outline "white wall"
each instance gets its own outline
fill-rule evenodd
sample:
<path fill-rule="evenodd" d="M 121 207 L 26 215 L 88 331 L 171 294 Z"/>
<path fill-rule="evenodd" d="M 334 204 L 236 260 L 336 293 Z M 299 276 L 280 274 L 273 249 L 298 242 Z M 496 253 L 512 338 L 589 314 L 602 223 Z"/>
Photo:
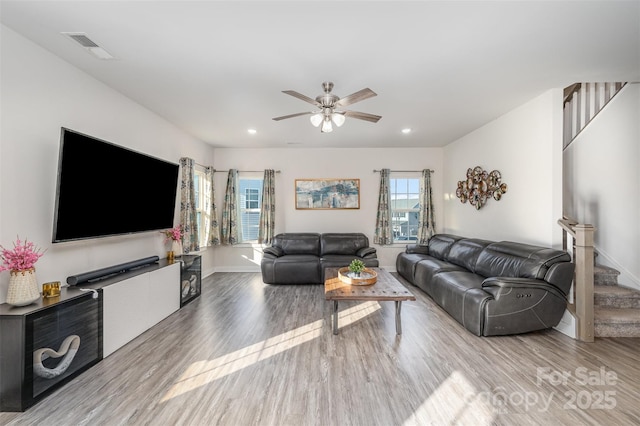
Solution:
<path fill-rule="evenodd" d="M 47 251 L 36 265 L 38 283 L 57 280 L 65 283 L 67 276 L 153 255 L 166 256 L 166 248 L 159 232 L 51 245 L 60 127 L 67 127 L 160 158 L 177 163 L 180 157 L 188 156 L 202 163 L 213 162 L 213 148 L 187 135 L 166 121 L 2 25 L 1 75 L 0 186 L 0 244 L 10 248 L 17 235 L 28 239 Z M 0 274 L 0 303 L 5 301 L 8 282 L 8 271 Z M 208 262 L 206 256 L 203 262 L 205 270 Z"/>
<path fill-rule="evenodd" d="M 412 170 L 432 168 L 437 230 L 496 240 L 503 239 L 559 246 L 560 234 L 556 221 L 561 215 L 561 89 L 549 91 L 444 148 L 356 149 L 321 149 L 291 148 L 254 150 L 232 149 L 214 149 L 194 139 L 159 117 L 3 26 L 2 41 L 0 179 L 0 244 L 10 245 L 17 234 L 48 250 L 37 266 L 38 281 L 65 280 L 67 276 L 150 255 L 163 256 L 166 249 L 159 233 L 51 245 L 51 235 L 60 126 L 67 127 L 171 161 L 187 156 L 217 169 L 262 170 L 267 167 L 281 170 L 276 179 L 277 207 L 276 232 L 364 232 L 373 243 L 379 176 L 373 169 Z M 296 210 L 294 204 L 294 180 L 299 178 L 357 178 L 361 180 L 361 208 L 357 210 Z M 458 201 L 454 194 L 457 181 L 462 179 L 467 169 L 476 165 L 501 171 L 510 191 L 498 202 L 492 200 L 480 211 Z M 259 270 L 260 249 L 245 247 L 214 247 L 204 252 L 203 271 L 205 275 L 216 270 Z M 394 270 L 396 256 L 406 245 L 400 244 L 389 247 L 377 246 L 381 266 Z M 221 209 L 227 173 L 216 173 L 216 198 Z M 8 274 L 0 275 L 0 301 L 5 298 Z M 327 137 L 340 137 L 335 131 Z"/>
<path fill-rule="evenodd" d="M 444 148 L 444 232 L 471 237 L 493 240 L 508 240 L 538 245 L 561 248 L 562 236 L 557 221 L 562 215 L 562 92 L 559 88 L 548 91 L 458 140 Z M 462 204 L 455 194 L 458 181 L 465 179 L 467 169 L 479 166 L 488 171 L 497 170 L 501 172 L 503 182 L 508 185 L 508 191 L 499 202 L 491 199 L 479 210 L 467 203 Z"/>
<path fill-rule="evenodd" d="M 619 284 L 640 288 L 640 191 L 640 83 L 626 85 L 579 135 L 565 151 L 564 158 L 565 168 L 565 213 L 581 222 L 594 225 L 597 229 L 594 235 L 597 254 L 597 263 L 613 267 L 620 271 Z"/>
<path fill-rule="evenodd" d="M 358 149 L 319 149 L 289 148 L 256 150 L 234 149 L 215 149 L 215 167 L 218 171 L 233 168 L 240 170 L 255 171 L 270 168 L 282 171 L 276 177 L 276 233 L 289 232 L 361 232 L 367 235 L 371 245 L 377 248 L 381 266 L 395 271 L 395 257 L 407 245 L 380 246 L 373 243 L 380 175 L 372 171 L 387 168 L 394 170 L 421 170 L 427 168 L 435 171 L 432 181 L 434 198 L 436 203 L 436 227 L 443 220 L 442 199 L 442 148 Z M 302 178 L 351 178 L 360 179 L 360 209 L 348 210 L 296 210 L 294 203 L 294 180 Z M 221 271 L 258 270 L 261 257 L 260 249 L 245 246 L 237 247 L 222 246 L 213 248 L 215 269 Z M 227 173 L 216 173 L 215 179 L 217 206 L 222 209 Z M 262 177 L 262 173 L 254 174 L 240 173 L 241 177 Z M 335 132 L 326 137 L 339 137 L 339 133 Z M 420 177 L 419 172 L 407 176 Z M 408 175 L 395 173 L 394 177 Z M 318 131 L 310 126 L 309 131 Z"/>

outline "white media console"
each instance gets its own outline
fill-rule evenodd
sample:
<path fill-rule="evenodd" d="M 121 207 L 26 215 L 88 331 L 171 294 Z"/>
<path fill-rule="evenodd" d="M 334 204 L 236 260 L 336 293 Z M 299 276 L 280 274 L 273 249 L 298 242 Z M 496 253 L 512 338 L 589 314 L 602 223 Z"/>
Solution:
<path fill-rule="evenodd" d="M 40 299 L 28 306 L 18 307 L 0 304 L 0 375 L 0 411 L 23 411 L 44 398 L 55 390 L 120 348 L 179 309 L 185 302 L 182 293 L 181 273 L 197 277 L 197 291 L 191 297 L 199 296 L 201 274 L 199 256 L 184 256 L 184 261 L 179 257 L 173 262 L 161 259 L 150 264 L 135 267 L 92 282 L 86 281 L 62 289 L 59 297 Z M 70 362 L 61 368 L 61 361 L 46 359 L 42 368 L 36 369 L 34 354 L 50 350 L 68 352 L 64 343 L 70 340 L 79 343 Z"/>
<path fill-rule="evenodd" d="M 109 355 L 180 308 L 180 273 L 180 262 L 175 262 L 151 271 L 122 280 L 102 287 L 103 299 L 103 358 Z"/>

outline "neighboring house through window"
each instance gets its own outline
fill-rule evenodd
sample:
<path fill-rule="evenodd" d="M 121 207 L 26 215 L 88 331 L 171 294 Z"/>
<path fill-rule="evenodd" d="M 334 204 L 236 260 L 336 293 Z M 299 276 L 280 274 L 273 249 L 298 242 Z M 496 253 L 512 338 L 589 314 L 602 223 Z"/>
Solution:
<path fill-rule="evenodd" d="M 419 211 L 419 194 L 420 182 L 419 178 L 390 178 L 390 193 L 392 225 L 394 242 L 405 242 L 409 240 L 416 241 L 417 239 Z"/>

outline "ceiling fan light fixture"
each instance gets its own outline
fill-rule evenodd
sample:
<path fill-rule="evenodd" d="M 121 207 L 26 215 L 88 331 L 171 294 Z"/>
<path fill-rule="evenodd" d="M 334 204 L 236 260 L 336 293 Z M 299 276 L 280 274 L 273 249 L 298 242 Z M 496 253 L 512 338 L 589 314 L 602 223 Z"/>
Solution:
<path fill-rule="evenodd" d="M 322 126 L 321 131 L 323 133 L 328 133 L 333 131 L 332 125 L 330 119 L 327 119 L 322 122 Z"/>
<path fill-rule="evenodd" d="M 330 82 L 323 82 L 323 88 L 324 93 L 318 96 L 314 99 L 293 90 L 286 90 L 282 92 L 313 105 L 320 109 L 315 111 L 301 112 L 273 118 L 273 120 L 278 121 L 304 115 L 308 115 L 313 126 L 316 127 L 321 127 L 321 132 L 326 133 L 333 131 L 333 125 L 340 128 L 346 120 L 347 115 L 351 118 L 377 123 L 382 117 L 374 114 L 345 110 L 343 109 L 350 105 L 378 95 L 369 88 L 363 89 L 341 98 L 331 93 L 334 84 Z"/>
<path fill-rule="evenodd" d="M 315 127 L 317 127 L 323 122 L 324 118 L 323 114 L 321 113 L 316 113 L 318 114 L 313 114 L 310 118 L 310 120 L 311 124 Z"/>
<path fill-rule="evenodd" d="M 342 114 L 338 113 L 334 113 L 330 116 L 335 125 L 336 123 L 336 126 L 340 127 L 344 124 L 345 120 L 345 116 Z"/>

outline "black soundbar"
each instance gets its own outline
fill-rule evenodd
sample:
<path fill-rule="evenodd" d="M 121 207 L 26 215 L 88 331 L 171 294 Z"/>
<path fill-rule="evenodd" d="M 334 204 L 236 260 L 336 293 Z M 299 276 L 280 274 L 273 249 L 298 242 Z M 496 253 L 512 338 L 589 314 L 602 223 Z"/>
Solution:
<path fill-rule="evenodd" d="M 102 279 L 115 274 L 121 273 L 134 268 L 154 263 L 159 260 L 159 256 L 153 256 L 144 258 L 96 270 L 76 275 L 69 276 L 66 281 L 70 285 L 76 285 L 93 280 Z"/>

